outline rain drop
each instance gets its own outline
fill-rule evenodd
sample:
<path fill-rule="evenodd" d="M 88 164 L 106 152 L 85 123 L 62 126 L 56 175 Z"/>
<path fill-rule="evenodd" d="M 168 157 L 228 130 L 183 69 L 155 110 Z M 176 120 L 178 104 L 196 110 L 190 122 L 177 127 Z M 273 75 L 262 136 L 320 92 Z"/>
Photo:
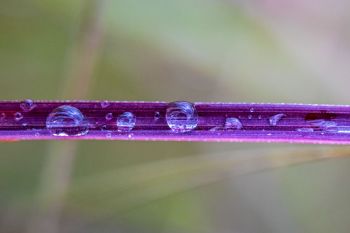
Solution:
<path fill-rule="evenodd" d="M 21 107 L 22 111 L 27 112 L 29 112 L 35 108 L 35 104 L 34 104 L 33 100 L 27 99 L 25 100 L 20 103 L 20 109 Z"/>
<path fill-rule="evenodd" d="M 46 126 L 49 131 L 55 136 L 78 136 L 87 135 L 89 128 L 84 116 L 80 111 L 80 110 L 74 107 L 68 105 L 64 105 L 55 109 L 51 112 L 47 118 L 46 122 Z"/>
<path fill-rule="evenodd" d="M 171 130 L 177 133 L 183 133 L 191 131 L 197 127 L 198 123 L 198 115 L 197 111 L 193 103 L 182 101 L 178 101 L 176 102 L 169 103 L 169 104 L 166 110 L 166 120 L 168 125 Z"/>
<path fill-rule="evenodd" d="M 136 123 L 136 118 L 134 114 L 130 112 L 125 112 L 120 115 L 119 115 L 117 119 L 117 123 L 118 131 L 127 132 L 131 131 L 134 127 Z"/>
<path fill-rule="evenodd" d="M 279 114 L 277 114 L 269 118 L 269 121 L 270 125 L 275 126 L 276 126 L 281 119 L 286 116 L 285 114 L 281 113 Z"/>
<path fill-rule="evenodd" d="M 234 117 L 229 117 L 231 118 L 226 118 L 225 125 L 225 129 L 234 129 L 238 130 L 242 128 L 243 126 L 240 120 Z"/>

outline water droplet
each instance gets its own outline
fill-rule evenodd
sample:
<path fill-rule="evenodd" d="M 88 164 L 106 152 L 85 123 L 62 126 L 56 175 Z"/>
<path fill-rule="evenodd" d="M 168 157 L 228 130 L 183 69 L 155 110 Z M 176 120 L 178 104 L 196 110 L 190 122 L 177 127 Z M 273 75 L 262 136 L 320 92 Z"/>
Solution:
<path fill-rule="evenodd" d="M 117 121 L 117 126 L 119 131 L 127 132 L 132 130 L 134 127 L 136 123 L 136 118 L 134 114 L 130 112 L 125 112 L 118 116 Z"/>
<path fill-rule="evenodd" d="M 107 136 L 105 137 L 110 139 L 112 137 L 112 133 L 110 132 L 109 132 L 105 135 Z"/>
<path fill-rule="evenodd" d="M 24 127 L 27 127 L 28 125 L 28 123 L 22 123 L 23 128 Z"/>
<path fill-rule="evenodd" d="M 23 119 L 23 116 L 20 112 L 16 112 L 14 115 L 14 117 L 15 121 L 19 121 Z"/>
<path fill-rule="evenodd" d="M 262 118 L 262 116 L 260 115 L 258 115 L 258 119 L 261 120 Z"/>
<path fill-rule="evenodd" d="M 225 125 L 225 129 L 234 129 L 238 130 L 242 128 L 243 126 L 240 120 L 234 117 L 229 117 L 231 118 L 226 118 Z"/>
<path fill-rule="evenodd" d="M 254 108 L 250 108 L 250 112 L 252 113 L 256 110 Z"/>
<path fill-rule="evenodd" d="M 6 114 L 5 113 L 1 113 L 0 117 L 0 121 L 1 121 L 5 120 L 6 116 Z"/>
<path fill-rule="evenodd" d="M 102 108 L 106 108 L 109 107 L 110 103 L 107 101 L 102 101 L 100 104 Z"/>
<path fill-rule="evenodd" d="M 193 103 L 182 101 L 179 101 L 170 103 L 169 104 L 166 110 L 166 120 L 168 125 L 171 130 L 178 133 L 182 133 L 191 131 L 197 127 L 198 121 L 198 115 L 195 107 Z"/>
<path fill-rule="evenodd" d="M 84 116 L 80 111 L 80 110 L 74 107 L 68 105 L 64 105 L 55 109 L 51 112 L 47 118 L 46 122 L 46 126 L 49 131 L 55 136 L 78 136 L 87 135 L 89 128 Z"/>
<path fill-rule="evenodd" d="M 314 132 L 314 129 L 310 128 L 300 128 L 296 129 L 296 131 L 305 133 L 309 133 Z"/>
<path fill-rule="evenodd" d="M 252 115 L 248 115 L 248 119 L 252 119 L 254 117 Z"/>
<path fill-rule="evenodd" d="M 24 100 L 24 101 L 20 103 L 20 108 L 23 110 L 21 111 L 28 112 L 29 112 L 35 108 L 35 104 L 34 104 L 33 100 L 28 99 Z"/>
<path fill-rule="evenodd" d="M 109 121 L 113 119 L 113 113 L 107 113 L 105 117 L 106 120 Z"/>
<path fill-rule="evenodd" d="M 270 125 L 275 126 L 276 126 L 281 119 L 286 116 L 285 114 L 281 113 L 279 114 L 277 114 L 269 118 L 269 121 Z"/>
<path fill-rule="evenodd" d="M 160 117 L 160 115 L 161 117 L 160 112 L 155 112 L 154 116 L 154 120 L 159 120 Z"/>

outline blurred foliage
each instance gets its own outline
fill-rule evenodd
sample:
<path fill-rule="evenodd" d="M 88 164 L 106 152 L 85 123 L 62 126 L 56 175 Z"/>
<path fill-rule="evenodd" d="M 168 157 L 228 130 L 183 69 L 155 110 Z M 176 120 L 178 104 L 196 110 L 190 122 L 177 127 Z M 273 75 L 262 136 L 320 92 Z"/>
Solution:
<path fill-rule="evenodd" d="M 65 89 L 78 91 L 85 85 L 89 92 L 87 99 L 140 100 L 240 101 L 269 102 L 299 102 L 348 104 L 350 79 L 348 80 L 350 52 L 349 4 L 346 0 L 326 1 L 311 4 L 303 1 L 275 0 L 253 1 L 225 0 L 151 0 L 147 1 L 125 0 L 106 1 L 96 0 L 81 1 L 63 0 L 2 0 L 0 10 L 0 99 L 52 99 L 71 98 L 75 93 L 66 94 Z M 76 152 L 58 153 L 70 145 L 66 142 L 25 142 L 0 144 L 0 226 L 2 232 L 25 232 L 39 206 L 45 209 L 51 202 L 40 198 L 40 192 L 50 156 L 57 157 L 72 156 L 71 169 L 59 163 L 52 169 L 67 175 L 68 190 L 63 190 L 63 204 L 60 208 L 56 232 L 269 232 L 348 232 L 350 209 L 347 199 L 350 189 L 347 185 L 350 161 L 348 148 L 292 145 L 156 142 L 90 142 L 77 142 Z M 101 22 L 101 30 L 93 30 L 94 21 Z M 102 43 L 89 47 L 96 39 L 101 37 Z M 85 62 L 90 56 L 94 57 L 87 67 Z M 93 71 L 92 75 L 82 75 L 89 69 Z M 103 14 L 95 14 L 99 5 Z M 81 74 L 81 84 L 75 74 Z"/>

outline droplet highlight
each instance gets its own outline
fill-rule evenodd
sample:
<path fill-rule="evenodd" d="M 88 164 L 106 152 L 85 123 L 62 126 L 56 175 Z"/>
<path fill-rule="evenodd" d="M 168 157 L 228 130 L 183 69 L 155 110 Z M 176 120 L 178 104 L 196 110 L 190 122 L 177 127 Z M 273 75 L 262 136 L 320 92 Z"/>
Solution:
<path fill-rule="evenodd" d="M 51 112 L 47 118 L 46 122 L 46 126 L 53 136 L 79 136 L 86 135 L 89 130 L 88 124 L 84 116 L 79 109 L 72 106 L 67 105 L 63 105 L 55 109 Z"/>
<path fill-rule="evenodd" d="M 176 102 L 169 103 L 169 104 L 166 110 L 166 121 L 170 129 L 174 132 L 179 133 L 183 133 L 191 131 L 197 127 L 198 123 L 198 114 L 194 104 L 184 101 L 178 101 Z"/>
<path fill-rule="evenodd" d="M 130 112 L 125 112 L 120 115 L 119 115 L 117 119 L 117 123 L 118 131 L 124 132 L 128 132 L 132 130 L 134 127 L 136 123 L 136 118 L 134 114 Z"/>
<path fill-rule="evenodd" d="M 281 119 L 286 116 L 286 114 L 280 113 L 281 114 L 277 114 L 269 118 L 269 124 L 273 126 L 276 126 Z"/>

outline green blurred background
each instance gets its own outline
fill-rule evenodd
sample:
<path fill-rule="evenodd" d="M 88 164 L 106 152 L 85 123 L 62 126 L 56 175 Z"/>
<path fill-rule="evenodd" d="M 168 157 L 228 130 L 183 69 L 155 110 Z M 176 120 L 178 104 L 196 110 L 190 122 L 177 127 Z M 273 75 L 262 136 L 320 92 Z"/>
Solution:
<path fill-rule="evenodd" d="M 219 0 L 0 0 L 0 99 L 89 99 L 167 101 L 180 100 L 201 101 L 262 102 L 291 102 L 349 104 L 350 38 L 350 2 L 346 0 L 309 1 L 295 0 L 263 0 L 259 1 Z M 349 176 L 350 172 L 350 147 L 267 144 L 148 142 L 90 142 L 25 142 L 0 144 L 0 231 L 8 233 L 106 232 L 199 233 L 243 233 L 350 232 Z"/>

